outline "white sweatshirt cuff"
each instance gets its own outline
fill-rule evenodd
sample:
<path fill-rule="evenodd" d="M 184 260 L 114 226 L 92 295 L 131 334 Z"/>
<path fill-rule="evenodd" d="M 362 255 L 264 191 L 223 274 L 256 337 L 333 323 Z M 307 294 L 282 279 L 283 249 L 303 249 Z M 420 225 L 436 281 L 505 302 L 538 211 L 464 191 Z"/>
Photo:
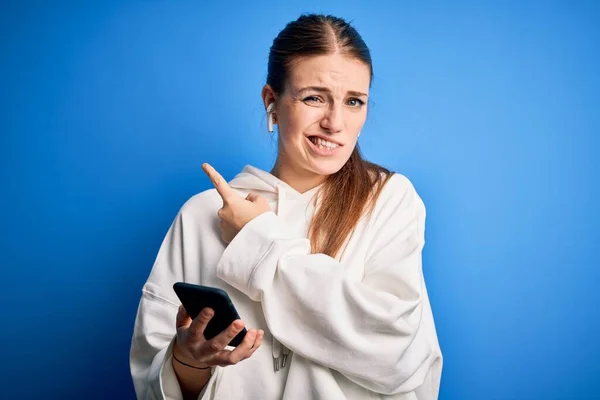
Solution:
<path fill-rule="evenodd" d="M 159 387 L 155 389 L 155 393 L 161 395 L 157 398 L 166 399 L 181 399 L 183 398 L 178 380 L 172 365 L 172 356 L 173 348 L 176 338 L 175 336 L 171 341 L 164 354 L 159 376 Z"/>
<path fill-rule="evenodd" d="M 256 289 L 252 287 L 252 280 L 255 272 L 261 261 L 268 253 L 275 240 L 279 237 L 282 231 L 280 219 L 274 212 L 270 211 L 262 214 L 256 217 L 245 225 L 226 248 L 221 258 L 217 267 L 217 276 L 244 293 L 252 299 L 256 301 L 260 301 L 260 294 Z"/>

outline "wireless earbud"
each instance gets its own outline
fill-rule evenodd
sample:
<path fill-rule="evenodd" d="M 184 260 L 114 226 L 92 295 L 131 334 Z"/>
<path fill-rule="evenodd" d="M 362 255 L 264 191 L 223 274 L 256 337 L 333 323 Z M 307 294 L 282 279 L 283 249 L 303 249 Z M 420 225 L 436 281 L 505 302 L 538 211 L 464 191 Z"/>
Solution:
<path fill-rule="evenodd" d="M 272 114 L 275 104 L 276 103 L 270 103 L 268 107 L 267 108 L 267 118 L 268 130 L 271 134 L 272 133 L 274 129 L 273 127 L 274 123 L 274 119 Z"/>

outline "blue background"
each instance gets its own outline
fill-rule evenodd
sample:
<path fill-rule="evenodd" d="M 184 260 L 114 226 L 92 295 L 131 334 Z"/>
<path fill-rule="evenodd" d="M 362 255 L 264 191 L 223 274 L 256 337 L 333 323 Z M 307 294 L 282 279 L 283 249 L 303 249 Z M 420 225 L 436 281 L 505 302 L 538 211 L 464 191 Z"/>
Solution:
<path fill-rule="evenodd" d="M 375 74 L 370 115 L 359 141 L 367 158 L 407 175 L 413 181 L 428 207 L 425 271 L 445 362 L 440 399 L 470 400 L 505 399 L 600 399 L 596 380 L 600 374 L 599 214 L 600 86 L 600 2 L 339 2 L 305 1 L 293 6 L 267 0 L 249 5 L 186 3 L 161 1 L 62 3 L 11 2 L 0 5 L 1 258 L 2 344 L 2 398 L 133 398 L 128 366 L 129 344 L 140 291 L 165 233 L 183 201 L 210 186 L 199 165 L 209 161 L 228 179 L 249 163 L 268 170 L 275 157 L 275 143 L 267 132 L 260 91 L 265 79 L 269 45 L 285 23 L 308 11 L 333 13 L 353 21 L 372 50 Z"/>

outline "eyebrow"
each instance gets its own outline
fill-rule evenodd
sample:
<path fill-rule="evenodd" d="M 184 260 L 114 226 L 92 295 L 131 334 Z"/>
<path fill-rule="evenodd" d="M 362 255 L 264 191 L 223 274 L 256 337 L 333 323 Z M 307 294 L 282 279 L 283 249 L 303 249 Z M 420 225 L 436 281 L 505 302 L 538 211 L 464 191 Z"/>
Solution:
<path fill-rule="evenodd" d="M 314 86 L 309 86 L 307 87 L 301 88 L 299 91 L 300 93 L 306 91 L 314 91 L 331 93 L 331 92 L 328 88 L 324 87 Z M 350 91 L 346 92 L 350 95 L 355 96 L 361 96 L 368 97 L 368 95 L 364 93 L 357 91 Z"/>

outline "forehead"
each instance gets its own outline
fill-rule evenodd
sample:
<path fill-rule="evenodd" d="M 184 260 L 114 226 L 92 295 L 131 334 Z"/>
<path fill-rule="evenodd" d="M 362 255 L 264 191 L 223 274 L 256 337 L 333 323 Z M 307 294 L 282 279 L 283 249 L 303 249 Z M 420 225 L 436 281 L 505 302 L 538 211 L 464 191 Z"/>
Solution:
<path fill-rule="evenodd" d="M 299 89 L 306 86 L 321 86 L 328 87 L 333 91 L 359 91 L 368 94 L 370 81 L 370 71 L 368 66 L 360 60 L 337 54 L 329 55 L 305 57 L 299 59 L 294 62 L 290 71 L 288 84 L 295 89 Z"/>

